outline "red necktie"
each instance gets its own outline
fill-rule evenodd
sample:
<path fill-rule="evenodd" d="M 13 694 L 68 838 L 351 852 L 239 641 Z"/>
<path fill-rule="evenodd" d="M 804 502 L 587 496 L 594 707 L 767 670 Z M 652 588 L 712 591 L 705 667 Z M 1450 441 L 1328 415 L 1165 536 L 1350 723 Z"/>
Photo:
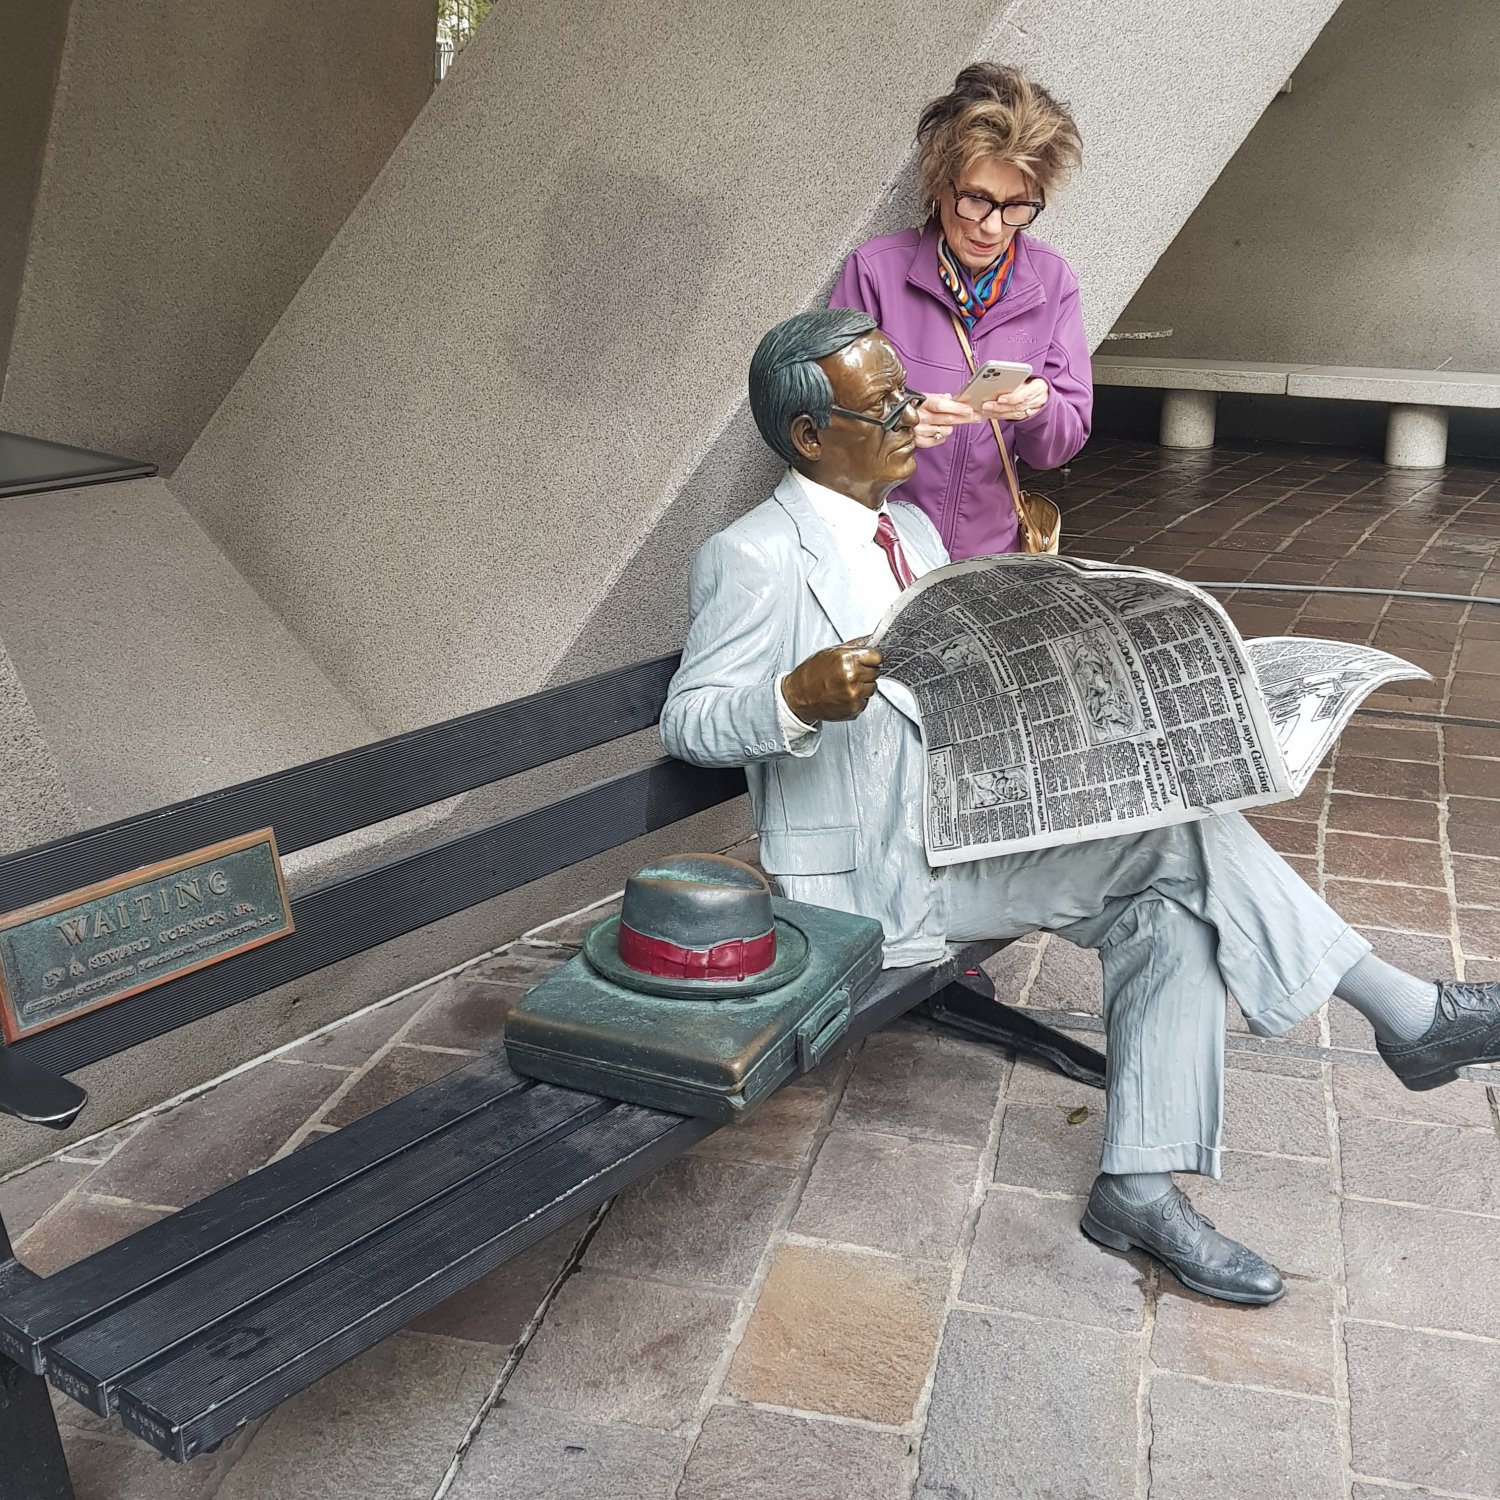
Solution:
<path fill-rule="evenodd" d="M 878 516 L 875 541 L 886 553 L 892 572 L 899 586 L 904 590 L 914 582 L 914 577 L 905 557 L 894 525 L 888 513 L 883 511 Z"/>

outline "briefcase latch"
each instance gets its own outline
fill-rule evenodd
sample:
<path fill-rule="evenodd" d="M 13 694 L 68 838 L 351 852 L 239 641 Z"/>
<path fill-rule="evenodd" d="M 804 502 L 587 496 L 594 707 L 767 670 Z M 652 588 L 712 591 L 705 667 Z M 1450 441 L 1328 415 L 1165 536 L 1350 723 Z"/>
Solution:
<path fill-rule="evenodd" d="M 796 1032 L 799 1072 L 809 1072 L 819 1064 L 847 1029 L 850 1017 L 851 999 L 849 990 L 841 988 L 832 993 L 803 1020 Z"/>

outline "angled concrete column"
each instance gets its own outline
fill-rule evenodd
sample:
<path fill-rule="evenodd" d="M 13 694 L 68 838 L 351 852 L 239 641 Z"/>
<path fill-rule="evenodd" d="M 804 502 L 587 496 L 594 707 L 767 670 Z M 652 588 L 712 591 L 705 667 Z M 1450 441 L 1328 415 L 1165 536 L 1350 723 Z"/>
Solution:
<path fill-rule="evenodd" d="M 0 641 L 0 855 L 65 836 L 78 828 L 76 814 L 56 759 L 36 721 L 35 715 L 4 645 Z"/>
<path fill-rule="evenodd" d="M 154 461 L 169 470 L 185 452 L 429 96 L 436 20 L 432 0 L 61 0 L 0 0 L 0 14 L 18 12 L 13 28 L 0 19 L 0 127 L 16 107 L 3 82 L 48 26 L 66 16 L 67 32 L 30 232 L 0 412 L 0 427 Z M 0 166 L 0 197 L 21 164 Z M 0 240 L 0 297 L 5 291 L 7 249 Z M 0 163 L 7 159 L 12 136 L 0 129 Z M 0 346 L 8 322 L 0 309 Z"/>
<path fill-rule="evenodd" d="M 1240 9 L 1209 0 L 1134 0 L 1104 8 L 1078 0 L 954 1 L 938 23 L 903 0 L 700 7 L 655 0 L 552 0 L 494 10 L 175 476 L 173 487 L 343 690 L 386 730 L 404 728 L 515 695 L 549 678 L 667 649 L 678 641 L 686 560 L 708 529 L 763 498 L 771 468 L 740 415 L 748 355 L 766 326 L 822 297 L 845 252 L 864 235 L 912 220 L 908 155 L 917 110 L 976 53 L 1018 59 L 1077 106 L 1091 167 L 1042 226 L 1079 266 L 1091 328 L 1103 332 L 1334 9 L 1334 0 L 1279 0 Z"/>
<path fill-rule="evenodd" d="M 346 702 L 282 624 L 186 514 L 158 478 L 16 497 L 0 502 L 0 634 L 46 749 L 70 787 L 81 826 L 90 827 L 368 741 L 377 734 Z M 22 846 L 53 836 L 40 821 L 28 827 Z"/>
<path fill-rule="evenodd" d="M 22 279 L 69 10 L 68 0 L 0 0 L 0 189 L 0 389 L 3 382 Z"/>

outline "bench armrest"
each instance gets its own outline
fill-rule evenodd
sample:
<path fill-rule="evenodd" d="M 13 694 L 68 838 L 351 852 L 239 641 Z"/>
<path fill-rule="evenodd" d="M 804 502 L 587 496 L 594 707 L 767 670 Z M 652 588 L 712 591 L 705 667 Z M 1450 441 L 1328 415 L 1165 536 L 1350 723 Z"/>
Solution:
<path fill-rule="evenodd" d="M 72 1124 L 87 1102 L 87 1092 L 69 1079 L 53 1074 L 18 1056 L 13 1050 L 0 1044 L 0 1113 L 8 1114 L 28 1123 L 61 1130 Z"/>

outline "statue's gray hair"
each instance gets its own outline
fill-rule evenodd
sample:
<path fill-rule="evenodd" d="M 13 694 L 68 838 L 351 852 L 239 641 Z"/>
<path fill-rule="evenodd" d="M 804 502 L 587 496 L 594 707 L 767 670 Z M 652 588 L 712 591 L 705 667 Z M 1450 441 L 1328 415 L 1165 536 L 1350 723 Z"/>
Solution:
<path fill-rule="evenodd" d="M 799 457 L 790 439 L 790 426 L 797 416 L 807 414 L 819 429 L 827 427 L 832 416 L 833 390 L 817 361 L 838 352 L 879 327 L 875 320 L 862 311 L 834 308 L 799 314 L 777 325 L 764 335 L 751 360 L 749 374 L 749 390 L 752 412 L 759 431 L 770 447 L 790 465 Z"/>

